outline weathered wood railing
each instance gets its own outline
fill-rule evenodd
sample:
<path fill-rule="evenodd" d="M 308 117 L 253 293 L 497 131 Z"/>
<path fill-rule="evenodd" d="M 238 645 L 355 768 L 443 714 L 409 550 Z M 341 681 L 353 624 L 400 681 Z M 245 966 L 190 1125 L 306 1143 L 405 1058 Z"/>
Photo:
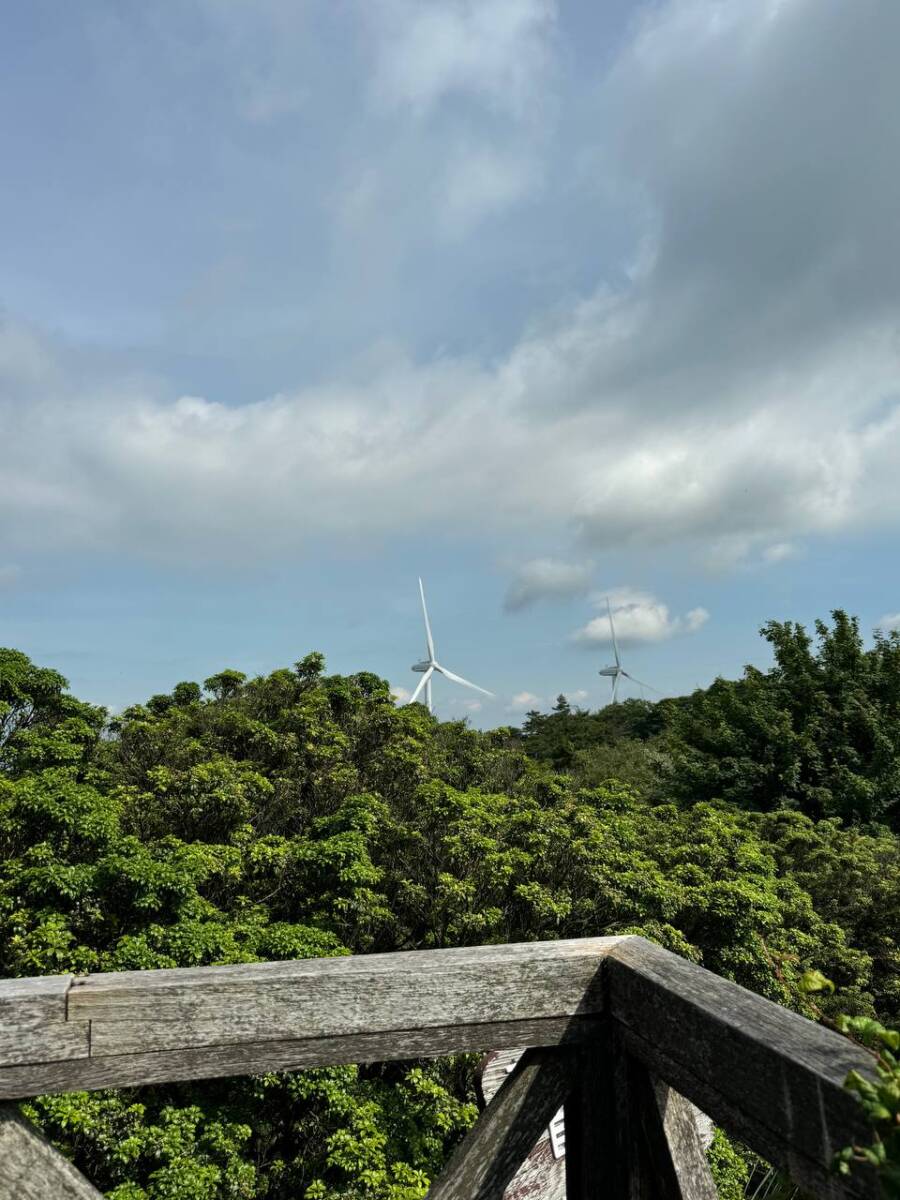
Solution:
<path fill-rule="evenodd" d="M 866 1136 L 857 1105 L 841 1085 L 851 1067 L 871 1073 L 871 1058 L 847 1040 L 637 937 L 620 937 L 217 967 L 0 981 L 0 1100 L 14 1100 L 45 1092 L 94 1089 L 511 1047 L 529 1047 L 431 1189 L 432 1200 L 498 1200 L 560 1103 L 565 1105 L 568 1200 L 708 1200 L 715 1195 L 688 1100 L 810 1192 L 833 1200 L 877 1194 L 873 1176 L 837 1177 L 830 1168 L 836 1150 Z M 0 1120 L 0 1199 L 99 1194 L 7 1104 Z"/>

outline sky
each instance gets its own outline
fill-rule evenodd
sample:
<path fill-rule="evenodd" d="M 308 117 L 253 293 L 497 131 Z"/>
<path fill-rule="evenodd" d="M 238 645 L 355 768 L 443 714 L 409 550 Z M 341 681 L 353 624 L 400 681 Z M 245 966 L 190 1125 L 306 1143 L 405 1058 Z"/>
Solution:
<path fill-rule="evenodd" d="M 514 722 L 562 694 L 591 708 L 609 700 L 609 599 L 626 669 L 662 694 L 679 694 L 769 659 L 757 629 L 768 619 L 811 621 L 840 606 L 858 615 L 865 633 L 900 626 L 900 77 L 900 4 L 889 0 L 299 0 L 187 0 L 160 6 L 132 0 L 35 1 L 5 9 L 0 69 L 0 641 L 64 672 L 78 695 L 116 709 L 229 666 L 256 675 L 321 649 L 332 672 L 376 671 L 406 697 L 424 649 L 417 579 L 424 578 L 439 661 L 496 694 L 493 699 L 437 681 L 436 713 L 486 727 Z"/>

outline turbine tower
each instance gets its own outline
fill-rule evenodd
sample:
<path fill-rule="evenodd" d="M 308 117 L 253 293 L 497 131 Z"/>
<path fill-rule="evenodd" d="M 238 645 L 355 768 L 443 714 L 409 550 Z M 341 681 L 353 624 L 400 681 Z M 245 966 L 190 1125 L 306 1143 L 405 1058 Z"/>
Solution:
<path fill-rule="evenodd" d="M 415 703 L 424 689 L 425 693 L 425 702 L 429 712 L 433 712 L 431 682 L 435 671 L 452 681 L 493 698 L 492 693 L 455 674 L 438 663 L 436 659 L 433 639 L 427 611 L 422 580 L 418 579 L 425 628 L 427 657 L 426 659 L 413 665 L 411 669 L 417 673 L 421 673 L 423 677 L 408 702 L 410 704 Z"/>
<path fill-rule="evenodd" d="M 619 683 L 622 678 L 628 679 L 642 688 L 647 688 L 651 691 L 657 690 L 646 684 L 641 682 L 624 670 L 621 664 L 610 601 L 607 596 L 607 607 L 615 660 L 615 664 L 600 669 L 599 674 L 604 677 L 610 677 L 612 682 L 612 704 L 617 703 Z"/>

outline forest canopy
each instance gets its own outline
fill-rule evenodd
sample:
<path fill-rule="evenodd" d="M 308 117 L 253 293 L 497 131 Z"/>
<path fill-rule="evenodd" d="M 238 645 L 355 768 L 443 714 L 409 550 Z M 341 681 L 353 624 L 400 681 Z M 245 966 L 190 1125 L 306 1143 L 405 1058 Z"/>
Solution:
<path fill-rule="evenodd" d="M 69 695 L 64 677 L 14 650 L 0 650 L 0 976 L 187 966 L 636 932 L 799 1011 L 811 1011 L 801 978 L 819 970 L 836 984 L 823 1010 L 900 1020 L 900 959 L 895 939 L 900 915 L 900 637 L 891 633 L 864 647 L 857 621 L 837 611 L 812 636 L 791 622 L 764 627 L 774 665 L 675 700 L 628 702 L 593 712 L 574 710 L 562 696 L 550 714 L 530 713 L 522 729 L 473 730 L 463 722 L 438 722 L 421 706 L 395 707 L 387 682 L 371 674 L 328 675 L 319 653 L 258 679 L 229 668 L 201 682 L 185 681 L 114 717 Z M 468 1059 L 340 1068 L 103 1093 L 37 1098 L 28 1110 L 101 1188 L 119 1200 L 310 1196 L 418 1199 L 475 1113 Z"/>

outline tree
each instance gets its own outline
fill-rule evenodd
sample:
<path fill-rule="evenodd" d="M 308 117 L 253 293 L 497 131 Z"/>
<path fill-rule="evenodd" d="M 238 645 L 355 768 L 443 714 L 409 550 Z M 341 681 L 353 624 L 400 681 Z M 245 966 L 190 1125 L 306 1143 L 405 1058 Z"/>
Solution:
<path fill-rule="evenodd" d="M 811 756 L 801 715 L 825 691 L 842 720 L 862 704 L 852 678 L 865 671 L 865 712 L 883 718 L 891 703 L 893 642 L 885 640 L 880 658 L 854 656 L 851 626 L 823 663 L 791 628 L 783 654 L 797 699 L 761 672 L 678 704 L 630 702 L 587 714 L 564 706 L 529 718 L 525 731 L 475 731 L 462 722 L 437 722 L 421 706 L 395 707 L 386 682 L 371 674 L 327 675 L 321 654 L 255 679 L 228 670 L 208 679 L 206 696 L 188 683 L 119 715 L 100 739 L 102 713 L 66 695 L 62 678 L 15 657 L 22 720 L 6 741 L 15 748 L 0 775 L 0 975 L 152 968 L 637 932 L 779 1001 L 804 1010 L 803 976 L 814 967 L 836 982 L 835 1010 L 893 1018 L 900 1005 L 900 850 L 897 835 L 783 811 L 747 811 L 786 767 Z M 203 1200 L 207 1197 L 418 1200 L 473 1116 L 468 1059 L 264 1076 L 34 1101 L 33 1111 L 53 1138 L 117 1200 Z M 671 721 L 681 729 L 675 748 L 708 787 L 708 797 L 686 805 L 675 752 L 669 770 L 680 803 L 663 802 L 645 774 L 662 761 Z M 715 798 L 729 779 L 740 805 Z M 734 1191 L 742 1171 L 723 1150 Z M 863 746 L 865 722 L 843 735 Z M 556 758 L 568 743 L 572 758 L 561 771 Z M 761 775 L 742 779 L 759 754 Z"/>
<path fill-rule="evenodd" d="M 66 693 L 67 680 L 55 670 L 36 667 L 26 655 L 16 650 L 0 648 L 0 771 L 13 775 L 25 770 L 62 763 L 75 764 L 83 762 L 99 739 L 106 716 L 105 710 L 79 701 Z"/>
<path fill-rule="evenodd" d="M 672 743 L 672 769 L 668 781 L 671 792 L 688 802 L 718 796 L 747 809 L 795 808 L 814 817 L 836 816 L 847 822 L 887 821 L 895 824 L 900 818 L 900 634 L 876 635 L 873 648 L 865 650 L 856 620 L 835 609 L 831 627 L 816 621 L 816 644 L 800 624 L 770 622 L 760 631 L 774 650 L 775 665 L 767 672 L 748 667 L 741 681 L 717 680 L 706 692 L 698 692 L 674 715 Z"/>

